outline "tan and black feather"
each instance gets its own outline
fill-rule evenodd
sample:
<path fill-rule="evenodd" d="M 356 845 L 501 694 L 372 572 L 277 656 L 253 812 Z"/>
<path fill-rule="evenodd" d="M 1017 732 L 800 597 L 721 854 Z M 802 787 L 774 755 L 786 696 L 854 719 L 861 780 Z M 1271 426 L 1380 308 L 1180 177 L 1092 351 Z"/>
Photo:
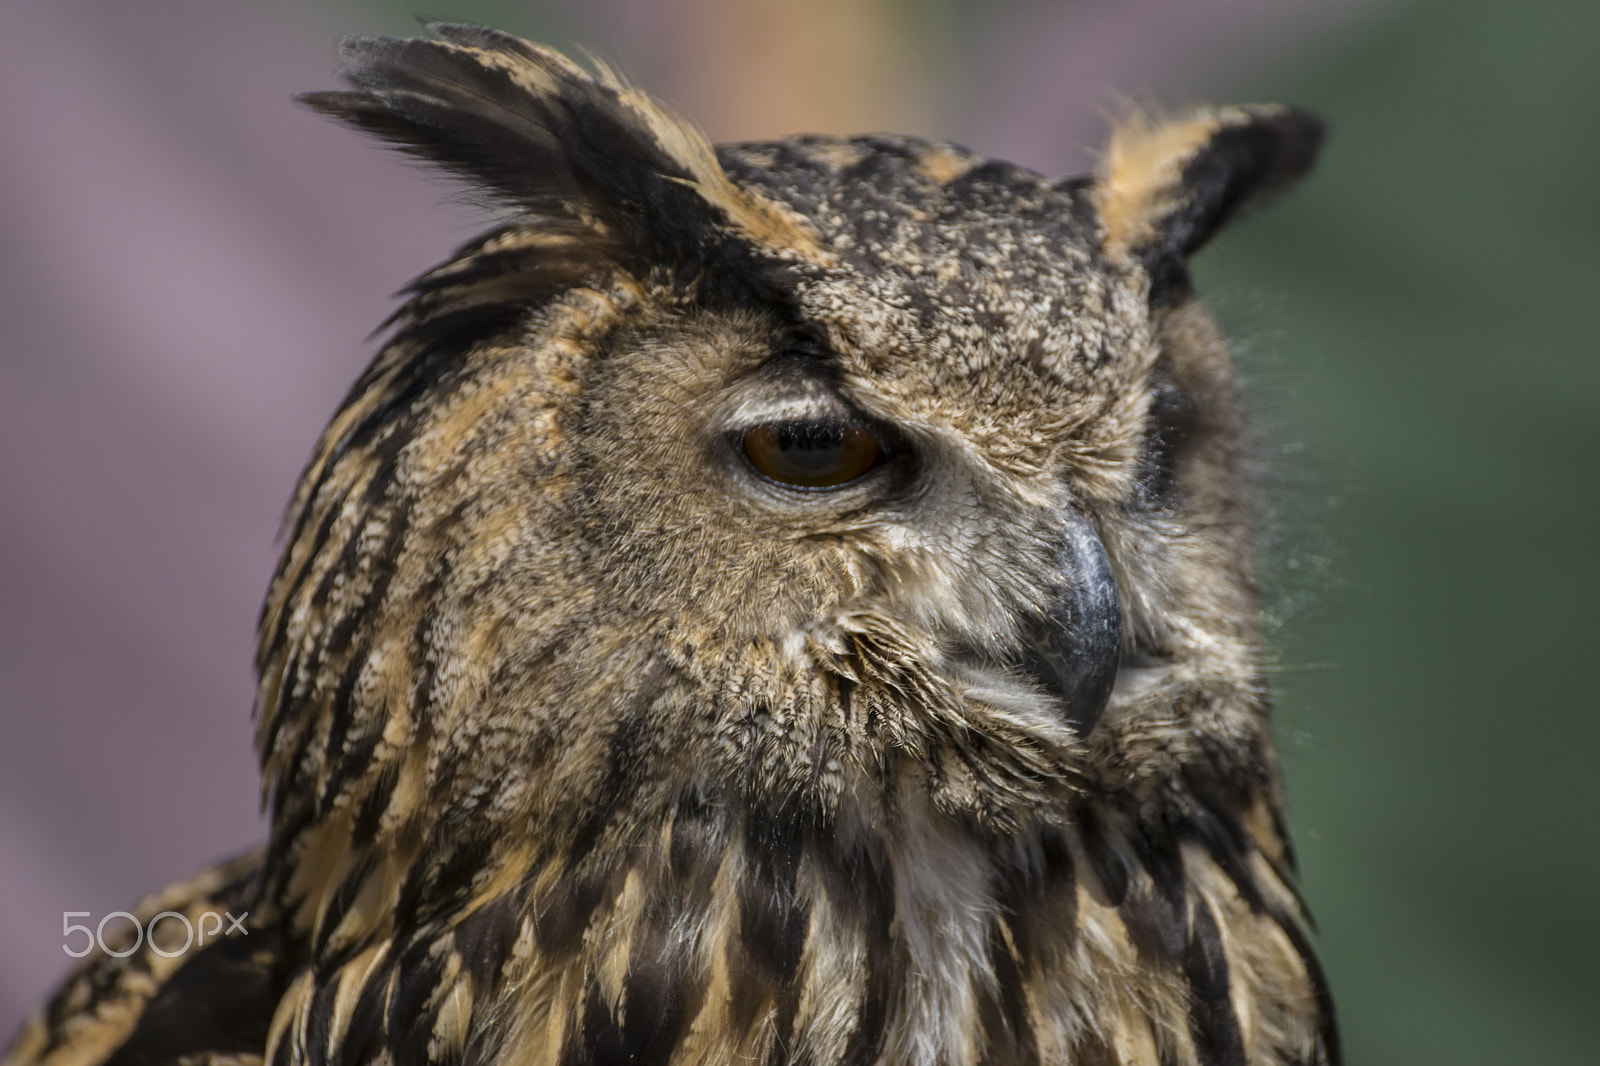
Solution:
<path fill-rule="evenodd" d="M 282 557 L 259 622 L 257 740 L 272 817 L 271 840 L 225 889 L 253 914 L 248 946 L 215 947 L 163 973 L 95 960 L 11 1049 L 6 1066 L 258 1061 L 272 1066 L 886 1064 L 1332 1064 L 1339 1056 L 1331 1005 L 1294 886 L 1263 676 L 1249 494 L 1227 349 L 1189 286 L 1185 261 L 1239 210 L 1303 174 L 1321 138 L 1316 120 L 1282 107 L 1227 108 L 1119 127 L 1096 175 L 1059 181 L 946 144 L 901 137 L 809 138 L 713 148 L 691 126 L 606 72 L 594 77 L 551 50 L 482 28 L 436 25 L 434 40 L 354 39 L 340 46 L 351 89 L 304 99 L 457 174 L 504 209 L 504 223 L 410 285 L 386 343 L 324 432 L 291 503 Z M 741 440 L 762 426 L 866 426 L 882 450 L 867 474 L 825 491 L 787 489 L 741 459 Z"/>

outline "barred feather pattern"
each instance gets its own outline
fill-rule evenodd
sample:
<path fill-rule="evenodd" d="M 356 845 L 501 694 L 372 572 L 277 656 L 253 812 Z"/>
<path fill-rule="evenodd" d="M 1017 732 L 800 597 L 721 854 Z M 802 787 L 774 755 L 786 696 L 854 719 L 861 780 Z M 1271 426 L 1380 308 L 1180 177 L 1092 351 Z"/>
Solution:
<path fill-rule="evenodd" d="M 459 172 L 513 214 L 411 285 L 387 342 L 328 426 L 298 487 L 260 623 L 257 739 L 273 830 L 263 851 L 200 878 L 184 899 L 233 901 L 252 912 L 249 948 L 214 946 L 167 970 L 151 953 L 91 961 L 11 1048 L 7 1066 L 204 1062 L 297 1066 L 801 1064 L 859 1066 L 1336 1064 L 1333 1011 L 1293 881 L 1262 671 L 1244 460 L 1226 347 L 1189 290 L 1182 262 L 1242 205 L 1299 177 L 1315 149 L 1314 123 L 1283 108 L 1226 109 L 1125 128 L 1099 175 L 1061 182 L 915 138 L 813 138 L 713 149 L 686 123 L 606 72 L 594 78 L 551 50 L 476 27 L 436 26 L 437 41 L 347 41 L 351 89 L 308 102 Z M 1122 666 L 1098 724 L 1077 724 L 1029 670 L 1026 640 L 1064 579 L 1056 551 L 1067 522 L 1090 522 L 1113 568 L 1123 616 Z M 742 475 L 726 452 L 729 427 L 831 402 L 899 429 L 919 458 L 830 497 L 781 498 Z M 242 974 L 230 996 L 201 986 Z"/>

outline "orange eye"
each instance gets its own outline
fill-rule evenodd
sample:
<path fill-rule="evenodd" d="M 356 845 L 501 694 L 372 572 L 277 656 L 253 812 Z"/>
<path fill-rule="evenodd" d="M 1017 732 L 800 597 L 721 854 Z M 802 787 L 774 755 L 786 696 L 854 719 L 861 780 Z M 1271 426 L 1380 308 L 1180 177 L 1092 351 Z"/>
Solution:
<path fill-rule="evenodd" d="M 870 427 L 861 423 L 842 421 L 774 423 L 742 432 L 738 440 L 740 450 L 755 470 L 769 479 L 789 486 L 808 489 L 826 489 L 842 486 L 858 479 L 880 464 L 886 456 L 882 441 Z"/>

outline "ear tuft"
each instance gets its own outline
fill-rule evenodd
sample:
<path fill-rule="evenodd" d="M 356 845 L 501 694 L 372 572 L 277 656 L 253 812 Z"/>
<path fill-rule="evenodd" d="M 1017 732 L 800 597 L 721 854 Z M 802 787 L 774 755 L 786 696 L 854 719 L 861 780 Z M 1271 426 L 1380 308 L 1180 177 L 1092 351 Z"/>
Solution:
<path fill-rule="evenodd" d="M 498 202 L 545 217 L 592 224 L 598 237 L 653 258 L 665 252 L 691 255 L 722 231 L 781 248 L 791 255 L 819 257 L 823 254 L 802 225 L 777 205 L 734 185 L 722 170 L 709 143 L 694 126 L 603 69 L 594 77 L 557 51 L 495 30 L 475 26 L 434 24 L 427 28 L 439 39 L 345 38 L 339 56 L 352 90 L 305 94 L 302 103 L 377 135 L 408 152 L 450 170 Z"/>
<path fill-rule="evenodd" d="M 1168 272 L 1200 248 L 1242 209 L 1257 205 L 1302 177 L 1314 162 L 1325 132 L 1322 122 L 1307 113 L 1274 104 L 1207 109 L 1182 119 L 1159 120 L 1137 113 L 1116 125 L 1092 186 L 1102 228 L 1102 244 L 1109 256 L 1140 260 L 1156 274 Z"/>

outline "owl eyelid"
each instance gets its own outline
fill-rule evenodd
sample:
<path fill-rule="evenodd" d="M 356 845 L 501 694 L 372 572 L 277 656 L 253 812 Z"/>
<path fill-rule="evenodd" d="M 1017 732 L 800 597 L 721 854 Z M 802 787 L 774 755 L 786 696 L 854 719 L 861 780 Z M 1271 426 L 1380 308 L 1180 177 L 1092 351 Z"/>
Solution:
<path fill-rule="evenodd" d="M 853 403 L 840 394 L 836 378 L 818 366 L 817 360 L 784 354 L 770 359 L 733 389 L 717 420 L 727 430 L 744 430 L 763 424 L 798 421 L 863 420 Z"/>
<path fill-rule="evenodd" d="M 729 432 L 742 433 L 763 425 L 809 422 L 857 422 L 871 425 L 871 420 L 866 418 L 836 395 L 818 390 L 808 394 L 752 398 L 735 406 L 725 419 Z"/>

